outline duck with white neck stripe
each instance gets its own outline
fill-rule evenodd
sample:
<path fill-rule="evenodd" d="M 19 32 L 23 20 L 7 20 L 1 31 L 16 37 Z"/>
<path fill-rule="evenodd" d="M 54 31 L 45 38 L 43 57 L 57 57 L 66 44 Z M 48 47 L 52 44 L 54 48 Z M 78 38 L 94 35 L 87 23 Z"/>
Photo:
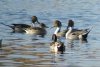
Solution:
<path fill-rule="evenodd" d="M 92 28 L 90 29 L 84 29 L 78 30 L 80 29 L 74 29 L 74 22 L 71 21 L 73 20 L 69 20 L 68 23 L 68 28 L 67 26 L 68 30 L 66 33 L 66 39 L 77 40 L 78 39 L 82 40 L 86 40 L 88 36 L 88 35 Z"/>

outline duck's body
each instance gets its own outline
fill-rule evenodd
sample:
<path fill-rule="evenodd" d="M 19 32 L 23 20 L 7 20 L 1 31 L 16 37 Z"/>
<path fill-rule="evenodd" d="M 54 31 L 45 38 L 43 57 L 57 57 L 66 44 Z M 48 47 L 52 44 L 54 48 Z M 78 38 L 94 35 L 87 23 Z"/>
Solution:
<path fill-rule="evenodd" d="M 34 27 L 26 28 L 25 30 L 26 34 L 30 34 L 39 35 L 43 35 L 44 36 L 47 32 L 45 28 L 46 28 L 48 27 L 44 24 L 42 23 L 41 22 L 40 27 Z"/>
<path fill-rule="evenodd" d="M 12 26 L 10 26 L 13 30 L 13 32 L 18 32 L 22 33 L 26 31 L 23 30 L 26 28 L 30 28 L 32 26 L 25 24 L 12 24 Z"/>
<path fill-rule="evenodd" d="M 34 27 L 32 28 L 28 28 L 25 30 L 26 34 L 36 34 L 37 35 L 46 34 L 46 30 L 43 28 L 38 27 Z"/>
<path fill-rule="evenodd" d="M 73 32 L 72 31 L 72 27 L 69 27 L 71 28 L 67 31 L 66 35 L 66 39 L 72 39 L 70 40 L 77 39 L 78 39 L 78 35 L 72 33 L 75 33 Z"/>
<path fill-rule="evenodd" d="M 60 32 L 59 32 L 56 34 L 58 38 L 59 37 L 65 37 L 65 35 L 67 31 L 68 30 L 64 30 Z"/>
<path fill-rule="evenodd" d="M 50 43 L 50 51 L 54 53 L 63 53 L 65 51 L 65 47 L 63 42 L 59 41 L 57 41 L 57 37 L 54 33 L 53 35 L 53 41 L 54 42 Z"/>
<path fill-rule="evenodd" d="M 21 33 L 25 32 L 24 29 L 27 28 L 34 27 L 36 22 L 39 24 L 40 24 L 38 21 L 38 20 L 36 16 L 32 16 L 32 25 L 22 24 L 15 24 L 7 25 L 3 23 L 2 24 L 9 27 L 13 29 L 13 32 L 17 32 Z"/>
<path fill-rule="evenodd" d="M 57 53 L 62 52 L 62 54 L 65 50 L 65 47 L 63 42 L 52 42 L 50 45 L 51 52 Z"/>

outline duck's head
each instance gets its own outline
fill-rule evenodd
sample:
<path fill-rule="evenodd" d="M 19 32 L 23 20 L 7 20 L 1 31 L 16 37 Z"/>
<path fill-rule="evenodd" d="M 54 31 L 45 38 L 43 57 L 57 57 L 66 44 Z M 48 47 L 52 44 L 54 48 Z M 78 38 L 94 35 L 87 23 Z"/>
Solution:
<path fill-rule="evenodd" d="M 74 21 L 72 20 L 68 20 L 68 27 L 74 27 Z"/>
<path fill-rule="evenodd" d="M 52 27 L 61 27 L 62 25 L 60 21 L 59 20 L 55 20 L 53 25 L 55 25 Z"/>
<path fill-rule="evenodd" d="M 32 16 L 32 23 L 34 24 L 36 21 L 39 25 L 41 23 L 38 22 L 38 18 L 36 16 Z"/>
<path fill-rule="evenodd" d="M 48 28 L 44 23 L 40 23 L 40 27 L 43 28 Z"/>

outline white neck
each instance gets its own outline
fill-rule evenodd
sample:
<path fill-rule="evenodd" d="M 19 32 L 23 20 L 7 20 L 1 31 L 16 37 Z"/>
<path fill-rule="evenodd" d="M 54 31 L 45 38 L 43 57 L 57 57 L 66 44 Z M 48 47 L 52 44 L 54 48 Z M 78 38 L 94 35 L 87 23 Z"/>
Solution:
<path fill-rule="evenodd" d="M 36 24 L 32 23 L 31 27 L 35 27 L 35 25 Z"/>
<path fill-rule="evenodd" d="M 72 31 L 72 27 L 69 27 L 68 32 L 66 34 L 66 39 L 67 39 L 69 35 Z"/>
<path fill-rule="evenodd" d="M 55 34 L 56 34 L 61 31 L 59 30 L 62 28 L 58 27 L 57 27 L 54 33 Z"/>

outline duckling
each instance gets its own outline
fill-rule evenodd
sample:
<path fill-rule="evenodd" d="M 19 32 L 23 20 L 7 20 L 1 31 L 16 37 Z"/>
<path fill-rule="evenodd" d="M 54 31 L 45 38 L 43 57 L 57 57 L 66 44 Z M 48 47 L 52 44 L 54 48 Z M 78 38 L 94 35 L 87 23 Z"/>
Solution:
<path fill-rule="evenodd" d="M 26 28 L 23 30 L 27 33 L 25 34 L 31 34 L 38 35 L 42 35 L 42 36 L 46 35 L 47 32 L 45 28 L 49 28 L 43 23 L 40 23 L 40 27 L 34 27 Z"/>
<path fill-rule="evenodd" d="M 50 44 L 50 51 L 54 53 L 59 53 L 63 54 L 65 51 L 65 46 L 63 42 L 59 41 L 57 41 L 57 37 L 54 33 L 52 36 L 52 38 L 53 42 L 51 43 Z"/>
<path fill-rule="evenodd" d="M 0 24 L 2 24 L 9 27 L 13 29 L 13 32 L 17 32 L 21 33 L 26 32 L 22 29 L 26 28 L 28 28 L 32 27 L 32 26 L 25 24 L 11 24 L 11 26 L 9 25 L 7 25 L 3 23 Z M 38 22 L 38 18 L 36 16 L 32 16 L 32 23 L 34 27 L 36 22 L 39 24 L 41 23 Z"/>

